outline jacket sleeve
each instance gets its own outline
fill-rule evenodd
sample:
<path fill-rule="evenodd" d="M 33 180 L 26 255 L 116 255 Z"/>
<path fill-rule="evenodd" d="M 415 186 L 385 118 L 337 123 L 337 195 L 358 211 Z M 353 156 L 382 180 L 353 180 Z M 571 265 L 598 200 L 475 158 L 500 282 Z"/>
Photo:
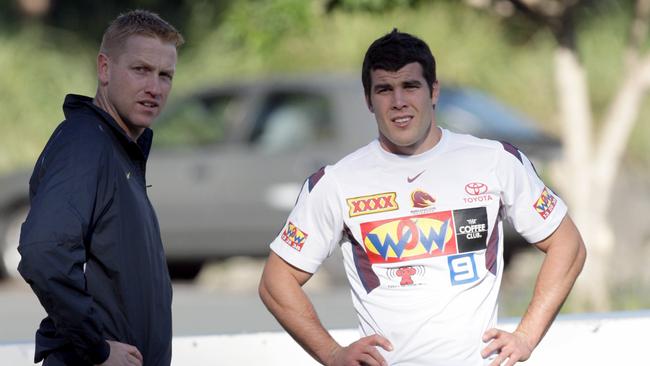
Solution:
<path fill-rule="evenodd" d="M 103 363 L 108 357 L 110 348 L 103 336 L 103 326 L 96 314 L 96 304 L 86 289 L 84 266 L 87 255 L 87 240 L 90 234 L 94 212 L 102 210 L 106 200 L 101 197 L 111 190 L 109 155 L 112 151 L 104 144 L 92 143 L 91 139 L 72 129 L 60 128 L 49 142 L 36 165 L 30 186 L 31 209 L 22 228 L 19 249 L 21 256 L 19 272 L 30 285 L 61 335 L 72 344 L 81 357 L 94 364 Z"/>

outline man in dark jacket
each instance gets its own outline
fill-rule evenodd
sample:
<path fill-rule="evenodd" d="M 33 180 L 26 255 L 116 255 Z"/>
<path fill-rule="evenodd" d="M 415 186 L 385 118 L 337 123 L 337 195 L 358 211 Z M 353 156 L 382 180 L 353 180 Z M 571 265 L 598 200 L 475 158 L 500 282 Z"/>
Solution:
<path fill-rule="evenodd" d="M 19 250 L 22 257 L 19 272 L 31 286 L 48 315 L 42 322 L 36 334 L 35 363 L 44 360 L 44 366 L 73 365 L 169 365 L 171 361 L 171 310 L 172 290 L 155 213 L 146 193 L 145 167 L 152 140 L 150 126 L 165 104 L 170 91 L 177 58 L 177 47 L 183 43 L 183 38 L 175 28 L 151 12 L 137 10 L 118 16 L 105 31 L 97 60 L 98 86 L 95 98 L 68 94 L 63 105 L 65 119 L 54 132 L 38 160 L 30 181 L 31 210 L 22 228 Z"/>

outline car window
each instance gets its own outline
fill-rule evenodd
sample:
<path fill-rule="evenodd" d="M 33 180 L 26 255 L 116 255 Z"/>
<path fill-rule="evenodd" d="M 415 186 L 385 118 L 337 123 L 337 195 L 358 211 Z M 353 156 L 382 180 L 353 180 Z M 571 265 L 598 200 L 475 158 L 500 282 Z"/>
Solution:
<path fill-rule="evenodd" d="M 276 93 L 269 97 L 254 125 L 249 141 L 253 145 L 267 152 L 277 152 L 290 150 L 330 138 L 333 134 L 332 127 L 330 106 L 328 100 L 324 97 L 319 95 L 298 93 Z"/>
<path fill-rule="evenodd" d="M 228 132 L 228 126 L 232 124 L 236 107 L 236 97 L 230 96 L 219 96 L 208 98 L 201 98 L 195 97 L 184 100 L 172 108 L 165 114 L 161 116 L 154 126 L 155 132 L 155 143 L 157 147 L 182 147 L 214 144 L 225 140 Z"/>
<path fill-rule="evenodd" d="M 455 132 L 467 133 L 486 138 L 511 140 L 532 139 L 538 134 L 533 123 L 494 99 L 478 91 L 466 88 L 460 89 L 448 88 L 440 93 L 438 114 L 441 125 Z"/>

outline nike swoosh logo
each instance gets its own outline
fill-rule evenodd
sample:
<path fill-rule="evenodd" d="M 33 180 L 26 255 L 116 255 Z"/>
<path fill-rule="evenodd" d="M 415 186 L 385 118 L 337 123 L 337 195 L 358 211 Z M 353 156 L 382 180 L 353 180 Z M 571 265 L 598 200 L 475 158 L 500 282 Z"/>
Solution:
<path fill-rule="evenodd" d="M 426 171 L 424 170 L 412 178 L 411 177 L 407 177 L 408 184 L 409 183 L 411 183 L 417 179 L 421 175 Z"/>

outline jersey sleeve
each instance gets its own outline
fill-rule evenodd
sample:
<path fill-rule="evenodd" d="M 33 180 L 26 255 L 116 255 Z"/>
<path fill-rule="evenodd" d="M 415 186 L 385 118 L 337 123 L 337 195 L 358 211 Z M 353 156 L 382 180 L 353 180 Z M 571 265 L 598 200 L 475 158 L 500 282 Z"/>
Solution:
<path fill-rule="evenodd" d="M 314 273 L 325 259 L 332 254 L 341 238 L 343 227 L 343 221 L 340 206 L 337 199 L 337 186 L 331 174 L 327 173 L 328 168 L 322 168 L 306 180 L 299 195 L 296 204 L 279 234 L 270 245 L 270 249 L 291 265 L 308 272 Z"/>
<path fill-rule="evenodd" d="M 567 207 L 563 200 L 549 188 L 545 184 L 539 177 L 533 165 L 527 157 L 515 147 L 507 143 L 502 143 L 503 149 L 498 152 L 496 168 L 497 176 L 502 186 L 502 195 L 501 199 L 504 205 L 506 215 L 517 231 L 530 243 L 536 243 L 546 238 L 555 231 L 567 212 Z"/>

